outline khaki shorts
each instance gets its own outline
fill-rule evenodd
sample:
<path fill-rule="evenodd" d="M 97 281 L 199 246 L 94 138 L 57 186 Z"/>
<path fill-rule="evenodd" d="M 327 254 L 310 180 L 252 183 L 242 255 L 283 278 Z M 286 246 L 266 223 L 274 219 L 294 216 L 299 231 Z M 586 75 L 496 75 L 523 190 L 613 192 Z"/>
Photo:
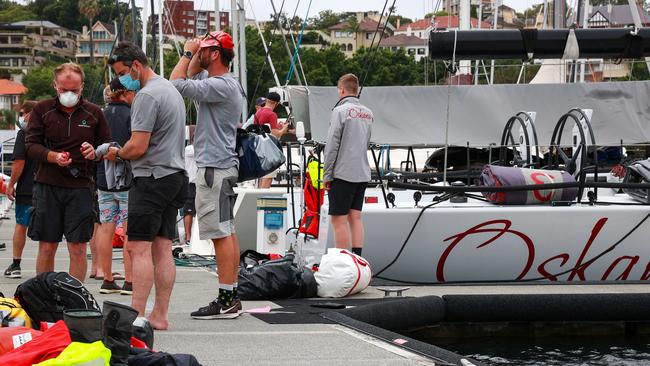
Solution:
<path fill-rule="evenodd" d="M 225 238 L 235 233 L 234 212 L 234 208 L 236 196 L 234 191 L 238 178 L 238 169 L 235 167 L 226 169 L 206 168 L 198 168 L 196 180 L 196 198 L 195 202 L 199 228 L 199 236 L 201 240 L 207 240 Z"/>

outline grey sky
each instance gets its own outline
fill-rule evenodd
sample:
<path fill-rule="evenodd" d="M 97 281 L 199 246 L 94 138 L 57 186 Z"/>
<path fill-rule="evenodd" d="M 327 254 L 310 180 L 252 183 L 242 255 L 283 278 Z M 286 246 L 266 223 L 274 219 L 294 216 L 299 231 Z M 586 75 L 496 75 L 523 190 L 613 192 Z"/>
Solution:
<path fill-rule="evenodd" d="M 309 18 L 324 10 L 332 10 L 336 12 L 351 11 L 367 11 L 372 10 L 381 11 L 383 7 L 385 0 L 312 0 L 311 8 L 309 11 Z M 438 0 L 396 0 L 397 15 L 398 14 L 414 19 L 421 19 L 425 14 L 434 10 Z M 246 6 L 247 18 L 252 18 L 254 13 L 258 20 L 264 20 L 269 19 L 272 13 L 271 0 L 243 0 Z M 285 0 L 284 11 L 292 15 L 296 10 L 297 3 L 298 7 L 296 14 L 303 19 L 307 13 L 307 9 L 309 4 L 309 0 Z M 504 0 L 504 4 L 521 11 L 535 4 L 542 2 L 542 0 Z M 213 10 L 215 6 L 215 0 L 194 0 L 195 8 L 206 10 Z M 230 9 L 231 0 L 219 0 L 220 8 L 225 11 Z M 278 11 L 282 3 L 282 0 L 273 0 Z M 136 0 L 136 4 L 142 6 L 143 0 Z M 392 2 L 394 0 L 389 0 L 389 7 Z M 157 7 L 158 0 L 155 1 Z"/>

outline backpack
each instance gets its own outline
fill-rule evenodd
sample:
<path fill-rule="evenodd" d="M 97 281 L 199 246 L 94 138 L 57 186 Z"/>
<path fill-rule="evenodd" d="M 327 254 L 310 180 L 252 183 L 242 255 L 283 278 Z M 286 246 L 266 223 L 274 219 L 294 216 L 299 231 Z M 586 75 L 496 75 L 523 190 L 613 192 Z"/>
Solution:
<path fill-rule="evenodd" d="M 29 317 L 18 301 L 13 299 L 4 297 L 4 295 L 0 292 L 0 327 L 22 327 L 20 326 L 28 327 L 32 327 L 31 321 Z"/>
<path fill-rule="evenodd" d="M 309 268 L 300 267 L 295 265 L 293 255 L 277 258 L 272 255 L 259 253 L 253 250 L 248 250 L 240 255 L 240 270 L 238 276 L 238 294 L 242 300 L 267 300 L 293 298 L 306 298 L 317 297 L 317 285 L 312 272 Z"/>
<path fill-rule="evenodd" d="M 193 355 L 187 354 L 171 354 L 163 352 L 158 352 L 144 351 L 131 349 L 131 353 L 128 359 L 128 365 L 131 366 L 202 366 Z"/>
<path fill-rule="evenodd" d="M 274 171 L 282 165 L 286 159 L 283 153 L 281 144 L 277 138 L 268 132 L 262 127 L 254 124 L 245 130 L 241 129 L 237 130 L 236 152 L 239 160 L 239 174 L 238 181 L 241 182 L 262 177 Z"/>
<path fill-rule="evenodd" d="M 34 278 L 28 280 L 19 285 L 14 296 L 24 308 L 33 321 L 33 324 L 40 324 L 41 321 L 52 323 L 63 319 L 63 311 L 67 309 L 90 309 L 100 311 L 99 305 L 94 298 L 83 285 L 79 280 L 64 272 L 45 272 L 38 275 Z"/>

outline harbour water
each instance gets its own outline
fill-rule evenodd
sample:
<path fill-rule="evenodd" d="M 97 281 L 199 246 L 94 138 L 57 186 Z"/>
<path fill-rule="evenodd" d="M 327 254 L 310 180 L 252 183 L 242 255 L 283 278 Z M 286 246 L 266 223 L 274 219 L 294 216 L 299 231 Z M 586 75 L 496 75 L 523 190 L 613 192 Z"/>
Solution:
<path fill-rule="evenodd" d="M 510 338 L 499 337 L 468 339 L 445 341 L 436 340 L 435 345 L 462 354 L 489 365 L 504 365 L 541 366 L 551 365 L 574 366 L 600 365 L 615 366 L 635 366 L 650 365 L 650 337 L 628 336 L 600 336 L 596 337 Z"/>

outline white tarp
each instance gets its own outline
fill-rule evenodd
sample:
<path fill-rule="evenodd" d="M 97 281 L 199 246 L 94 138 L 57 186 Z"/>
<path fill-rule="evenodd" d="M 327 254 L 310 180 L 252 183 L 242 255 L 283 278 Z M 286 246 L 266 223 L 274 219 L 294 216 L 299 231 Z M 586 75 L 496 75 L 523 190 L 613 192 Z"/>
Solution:
<path fill-rule="evenodd" d="M 559 118 L 572 108 L 594 109 L 592 123 L 598 145 L 617 145 L 621 143 L 640 143 L 650 141 L 650 82 L 646 81 L 625 82 L 519 85 L 510 84 L 467 86 L 411 86 L 365 87 L 360 100 L 374 112 L 375 120 L 372 131 L 372 142 L 384 144 L 419 146 L 423 145 L 436 146 L 444 145 L 449 92 L 449 144 L 464 146 L 468 143 L 473 146 L 486 146 L 492 143 L 499 143 L 504 126 L 508 119 L 518 111 L 537 111 L 536 125 L 540 145 L 548 145 L 554 128 Z M 314 140 L 325 142 L 329 125 L 330 112 L 338 100 L 336 87 L 313 87 L 309 87 L 309 126 Z M 564 140 L 569 144 L 572 125 L 568 122 Z"/>

